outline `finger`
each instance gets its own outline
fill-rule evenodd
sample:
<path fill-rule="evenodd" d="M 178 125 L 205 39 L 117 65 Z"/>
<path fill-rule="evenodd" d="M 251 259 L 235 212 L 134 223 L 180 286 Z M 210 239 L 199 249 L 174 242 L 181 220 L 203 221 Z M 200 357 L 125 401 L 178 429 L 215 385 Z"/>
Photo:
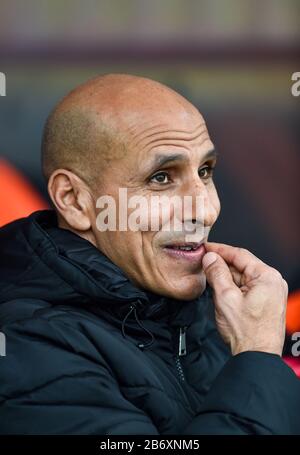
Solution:
<path fill-rule="evenodd" d="M 262 261 L 253 254 L 247 250 L 242 248 L 236 247 L 229 245 L 212 242 L 206 242 L 205 247 L 207 252 L 214 252 L 220 255 L 229 265 L 233 265 L 237 270 L 241 274 L 245 273 L 249 277 L 253 278 L 259 275 L 259 273 L 263 268 L 268 267 Z"/>
<path fill-rule="evenodd" d="M 210 252 L 205 254 L 202 260 L 202 265 L 208 282 L 212 288 L 217 298 L 222 296 L 223 293 L 228 291 L 237 292 L 241 292 L 234 282 L 232 275 L 228 266 L 221 256 L 213 252 Z"/>
<path fill-rule="evenodd" d="M 240 287 L 244 284 L 243 275 L 239 272 L 237 270 L 234 266 L 230 265 L 229 264 L 229 269 L 232 275 L 234 283 L 239 287 Z"/>

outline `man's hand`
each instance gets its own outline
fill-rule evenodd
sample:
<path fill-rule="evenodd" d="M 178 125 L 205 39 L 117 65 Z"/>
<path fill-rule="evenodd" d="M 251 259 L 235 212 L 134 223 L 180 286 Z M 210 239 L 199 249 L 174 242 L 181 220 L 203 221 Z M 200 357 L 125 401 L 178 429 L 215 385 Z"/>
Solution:
<path fill-rule="evenodd" d="M 246 351 L 260 351 L 282 355 L 285 332 L 285 320 L 288 286 L 286 282 L 278 271 L 264 263 L 247 250 L 223 244 L 208 242 L 205 244 L 207 253 L 203 258 L 203 267 L 208 282 L 213 290 L 217 328 L 225 342 L 229 344 L 233 355 Z"/>

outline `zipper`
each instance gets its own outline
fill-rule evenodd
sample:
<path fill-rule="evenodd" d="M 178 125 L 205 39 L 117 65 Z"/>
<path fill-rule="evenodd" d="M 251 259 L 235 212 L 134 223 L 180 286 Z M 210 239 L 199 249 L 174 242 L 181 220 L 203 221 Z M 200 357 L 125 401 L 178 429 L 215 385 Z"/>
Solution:
<path fill-rule="evenodd" d="M 175 362 L 177 370 L 179 377 L 180 380 L 184 382 L 185 380 L 185 378 L 183 370 L 181 363 L 180 358 L 177 354 L 175 357 Z"/>
<path fill-rule="evenodd" d="M 194 393 L 191 389 L 187 380 L 185 376 L 184 370 L 181 358 L 187 354 L 186 335 L 187 326 L 183 326 L 179 328 L 179 339 L 177 339 L 178 344 L 174 355 L 175 363 L 176 368 L 178 377 L 179 377 L 180 387 L 182 393 L 182 397 L 187 405 L 186 409 L 190 412 L 192 417 L 194 417 L 198 405 Z"/>
<path fill-rule="evenodd" d="M 182 356 L 186 355 L 186 331 L 187 327 L 185 325 L 184 327 L 180 327 L 179 336 L 179 349 L 178 356 Z"/>
<path fill-rule="evenodd" d="M 185 381 L 185 377 L 180 357 L 186 355 L 186 331 L 187 327 L 185 326 L 179 328 L 179 335 L 178 352 L 175 356 L 175 363 L 178 374 L 180 380 L 184 382 Z"/>

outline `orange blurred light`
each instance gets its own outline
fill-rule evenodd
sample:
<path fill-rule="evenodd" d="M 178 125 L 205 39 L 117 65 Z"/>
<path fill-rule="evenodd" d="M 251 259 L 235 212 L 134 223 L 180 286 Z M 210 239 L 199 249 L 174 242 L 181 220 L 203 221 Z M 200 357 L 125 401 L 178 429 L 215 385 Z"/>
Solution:
<path fill-rule="evenodd" d="M 46 202 L 20 172 L 15 169 L 12 165 L 1 158 L 0 163 L 0 227 L 19 218 L 27 216 L 34 211 L 49 208 Z"/>
<path fill-rule="evenodd" d="M 286 328 L 289 333 L 293 333 L 300 330 L 300 290 L 298 290 L 293 292 L 289 295 L 288 300 L 286 319 Z"/>

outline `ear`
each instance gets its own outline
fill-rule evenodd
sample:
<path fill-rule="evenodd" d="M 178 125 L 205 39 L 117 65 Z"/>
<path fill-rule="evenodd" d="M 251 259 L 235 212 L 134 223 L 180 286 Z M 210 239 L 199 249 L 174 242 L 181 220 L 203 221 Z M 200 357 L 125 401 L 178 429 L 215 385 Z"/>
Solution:
<path fill-rule="evenodd" d="M 77 231 L 86 231 L 90 229 L 92 225 L 93 199 L 90 191 L 86 184 L 77 175 L 70 171 L 63 169 L 57 169 L 50 176 L 48 184 L 48 192 L 53 203 L 61 216 L 70 227 Z"/>

